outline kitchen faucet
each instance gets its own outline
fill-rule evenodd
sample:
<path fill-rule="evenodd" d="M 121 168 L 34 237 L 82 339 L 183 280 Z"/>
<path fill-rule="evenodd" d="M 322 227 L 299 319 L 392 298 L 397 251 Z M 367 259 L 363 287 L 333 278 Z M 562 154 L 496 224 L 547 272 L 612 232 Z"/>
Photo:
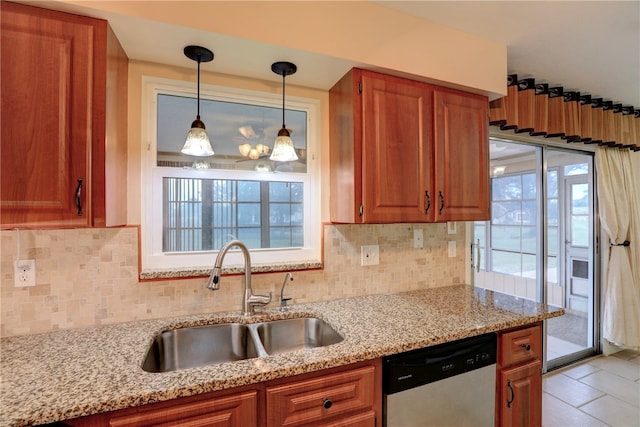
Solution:
<path fill-rule="evenodd" d="M 207 284 L 207 288 L 211 290 L 218 290 L 220 285 L 221 268 L 223 260 L 227 252 L 233 247 L 237 247 L 241 250 L 244 259 L 245 281 L 245 290 L 243 300 L 243 316 L 250 316 L 255 315 L 255 306 L 263 306 L 267 304 L 271 301 L 271 292 L 268 296 L 264 295 L 254 295 L 251 286 L 251 267 L 250 254 L 245 244 L 238 240 L 233 240 L 226 243 L 220 250 L 215 260 L 214 267 Z"/>
<path fill-rule="evenodd" d="M 293 298 L 284 298 L 284 292 L 285 286 L 287 282 L 287 278 L 293 281 L 293 277 L 292 273 L 288 272 L 286 274 L 282 284 L 280 296 L 280 311 L 287 311 L 287 302 Z"/>

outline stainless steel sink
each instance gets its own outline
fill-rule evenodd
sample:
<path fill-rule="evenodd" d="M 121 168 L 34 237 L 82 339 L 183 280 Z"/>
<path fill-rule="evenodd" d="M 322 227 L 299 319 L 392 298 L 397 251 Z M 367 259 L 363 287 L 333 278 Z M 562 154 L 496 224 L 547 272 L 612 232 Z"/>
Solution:
<path fill-rule="evenodd" d="M 337 333 L 334 329 L 321 319 L 315 318 L 297 318 L 267 322 L 258 324 L 256 328 L 258 335 L 265 350 L 269 354 L 277 354 L 297 350 L 325 346 L 338 343 L 342 341 L 343 337 Z"/>
<path fill-rule="evenodd" d="M 163 332 L 156 337 L 150 347 L 144 360 L 142 367 L 146 372 L 164 372 L 213 364 L 258 357 L 258 352 L 254 343 L 250 336 L 247 325 L 232 323 L 195 327 L 190 327 L 170 330 Z"/>
<path fill-rule="evenodd" d="M 296 318 L 251 324 L 231 323 L 173 329 L 163 332 L 156 336 L 149 349 L 141 367 L 146 371 L 157 373 L 253 358 L 303 349 L 325 346 L 341 342 L 344 338 L 320 318 Z"/>

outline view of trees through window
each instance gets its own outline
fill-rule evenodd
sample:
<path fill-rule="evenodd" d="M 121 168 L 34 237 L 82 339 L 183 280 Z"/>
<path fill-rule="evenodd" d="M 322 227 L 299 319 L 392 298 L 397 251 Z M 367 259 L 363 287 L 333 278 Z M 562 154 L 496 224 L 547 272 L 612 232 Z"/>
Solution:
<path fill-rule="evenodd" d="M 280 248 L 299 247 L 303 245 L 303 184 L 298 182 L 280 182 L 185 178 L 163 178 L 164 201 L 163 224 L 163 251 L 168 252 L 216 250 L 229 240 L 240 239 L 251 249 L 262 248 Z"/>

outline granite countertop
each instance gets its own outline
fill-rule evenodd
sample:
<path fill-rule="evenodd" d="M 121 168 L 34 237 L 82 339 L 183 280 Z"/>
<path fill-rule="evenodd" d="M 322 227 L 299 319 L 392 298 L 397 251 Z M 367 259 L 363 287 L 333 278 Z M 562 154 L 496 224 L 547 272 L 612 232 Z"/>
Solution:
<path fill-rule="evenodd" d="M 7 338 L 1 339 L 0 384 L 0 426 L 19 426 L 45 423 L 260 382 L 376 358 L 484 333 L 511 328 L 562 315 L 565 311 L 523 299 L 463 285 L 432 289 L 387 295 L 377 295 L 291 306 L 288 312 L 282 313 L 274 309 L 248 319 L 235 312 L 144 321 Z M 258 322 L 266 320 L 310 316 L 322 318 L 337 330 L 344 338 L 343 342 L 330 346 L 165 373 L 149 373 L 142 370 L 141 365 L 146 352 L 155 335 L 165 330 L 177 327 L 232 322 Z"/>

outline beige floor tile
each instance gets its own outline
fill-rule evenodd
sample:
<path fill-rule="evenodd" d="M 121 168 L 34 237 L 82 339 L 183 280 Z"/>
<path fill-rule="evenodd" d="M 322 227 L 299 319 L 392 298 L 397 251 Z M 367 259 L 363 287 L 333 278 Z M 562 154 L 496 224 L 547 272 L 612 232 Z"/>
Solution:
<path fill-rule="evenodd" d="M 566 375 L 574 379 L 579 379 L 596 372 L 600 370 L 600 369 L 593 365 L 586 363 L 581 363 L 569 368 L 562 370 L 562 374 Z"/>
<path fill-rule="evenodd" d="M 547 393 L 543 393 L 542 412 L 542 423 L 543 427 L 574 427 L 578 426 L 585 427 L 607 427 L 607 424 L 581 411 L 554 397 Z"/>
<path fill-rule="evenodd" d="M 634 381 L 640 378 L 640 365 L 628 361 L 617 357 L 608 356 L 610 357 L 601 357 L 592 360 L 588 363 L 608 372 L 610 372 L 620 376 Z"/>
<path fill-rule="evenodd" d="M 630 405 L 611 396 L 607 395 L 580 407 L 581 410 L 596 418 L 616 427 L 635 427 L 640 426 L 640 407 Z"/>
<path fill-rule="evenodd" d="M 631 380 L 623 378 L 618 375 L 602 370 L 587 376 L 580 379 L 581 382 L 604 392 L 622 400 L 632 405 L 640 407 L 640 384 Z"/>
<path fill-rule="evenodd" d="M 560 374 L 546 378 L 543 382 L 543 391 L 550 394 L 559 399 L 575 407 L 578 407 L 605 395 L 605 393 L 564 375 Z"/>
<path fill-rule="evenodd" d="M 618 352 L 611 355 L 612 356 L 623 359 L 624 360 L 629 360 L 633 358 L 638 357 L 638 353 L 634 351 L 628 350 L 623 350 Z"/>
<path fill-rule="evenodd" d="M 635 356 L 637 357 L 634 357 L 630 359 L 629 358 L 629 362 L 633 363 L 638 364 L 640 365 L 640 356 Z"/>

